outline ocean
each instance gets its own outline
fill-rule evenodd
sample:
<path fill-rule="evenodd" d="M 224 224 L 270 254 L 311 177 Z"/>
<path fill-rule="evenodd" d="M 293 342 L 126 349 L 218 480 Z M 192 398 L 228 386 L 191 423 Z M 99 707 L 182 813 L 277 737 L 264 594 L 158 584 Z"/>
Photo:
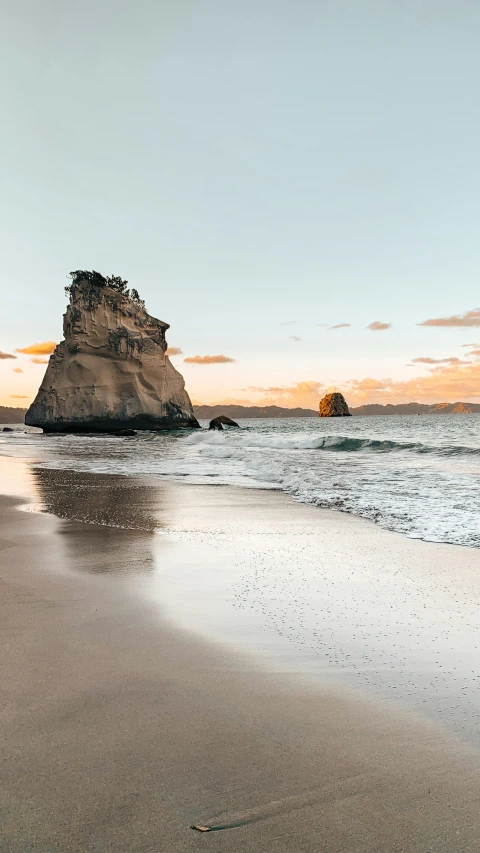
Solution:
<path fill-rule="evenodd" d="M 410 537 L 480 548 L 480 414 L 348 418 L 344 419 L 295 418 L 275 419 L 245 419 L 240 422 L 241 429 L 226 429 L 222 432 L 197 431 L 168 433 L 141 433 L 132 437 L 65 435 L 43 435 L 41 431 L 14 425 L 14 432 L 0 435 L 0 454 L 27 457 L 40 467 L 153 477 L 197 484 L 231 485 L 255 489 L 280 489 L 296 501 L 353 514 Z"/>

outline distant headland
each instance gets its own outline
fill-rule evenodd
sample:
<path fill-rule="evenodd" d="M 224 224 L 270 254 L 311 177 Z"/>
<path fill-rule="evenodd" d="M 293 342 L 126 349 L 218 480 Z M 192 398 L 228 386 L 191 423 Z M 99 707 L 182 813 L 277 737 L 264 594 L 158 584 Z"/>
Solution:
<path fill-rule="evenodd" d="M 366 404 L 359 407 L 348 407 L 352 416 L 368 416 L 422 414 L 461 414 L 480 413 L 480 404 L 464 402 L 429 404 L 424 404 L 414 402 L 405 404 Z M 194 405 L 195 416 L 199 419 L 210 419 L 222 413 L 234 419 L 243 418 L 273 418 L 296 417 L 318 417 L 318 410 L 305 408 L 290 408 L 275 406 L 258 406 L 224 405 Z"/>
<path fill-rule="evenodd" d="M 318 410 L 298 407 L 294 408 L 275 406 L 258 406 L 224 405 L 194 405 L 194 414 L 198 420 L 210 420 L 223 414 L 235 420 L 246 418 L 289 418 L 318 417 Z M 372 416 L 444 414 L 465 414 L 480 413 L 480 404 L 464 402 L 430 404 L 412 403 L 403 404 L 366 404 L 359 407 L 350 407 L 350 413 L 354 416 Z M 16 424 L 23 423 L 27 409 L 23 408 L 0 406 L 0 423 L 5 424 L 12 423 Z"/>

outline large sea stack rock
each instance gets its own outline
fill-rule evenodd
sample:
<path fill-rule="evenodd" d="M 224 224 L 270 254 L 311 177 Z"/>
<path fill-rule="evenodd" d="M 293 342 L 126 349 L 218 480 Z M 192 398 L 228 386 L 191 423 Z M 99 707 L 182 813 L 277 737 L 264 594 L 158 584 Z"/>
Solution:
<path fill-rule="evenodd" d="M 341 393 L 335 392 L 326 395 L 319 403 L 319 417 L 347 417 L 351 416 L 345 399 Z"/>
<path fill-rule="evenodd" d="M 64 316 L 64 339 L 52 354 L 41 386 L 25 417 L 25 424 L 42 428 L 46 432 L 112 432 L 126 429 L 165 430 L 198 426 L 182 375 L 174 368 L 166 354 L 165 333 L 169 325 L 150 316 L 135 291 L 126 290 L 126 282 L 116 279 L 105 279 L 97 273 L 80 274 L 74 272 L 72 285 L 67 289 L 70 294 L 70 303 Z"/>

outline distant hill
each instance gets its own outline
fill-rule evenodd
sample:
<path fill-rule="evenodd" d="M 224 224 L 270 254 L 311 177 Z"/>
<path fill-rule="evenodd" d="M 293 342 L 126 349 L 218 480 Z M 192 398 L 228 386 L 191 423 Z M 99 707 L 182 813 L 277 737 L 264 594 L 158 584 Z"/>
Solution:
<path fill-rule="evenodd" d="M 459 414 L 480 413 L 480 404 L 459 402 L 453 403 L 423 404 L 412 402 L 413 403 L 395 405 L 391 404 L 368 404 L 358 407 L 348 407 L 353 416 L 368 416 L 438 414 Z M 264 407 L 233 405 L 199 405 L 194 407 L 197 419 L 211 419 L 223 413 L 232 419 L 251 418 L 277 418 L 318 417 L 318 410 L 301 408 L 288 408 L 276 406 L 268 406 Z"/>
<path fill-rule="evenodd" d="M 425 404 L 413 403 L 395 405 L 391 404 L 382 405 L 380 404 L 368 404 L 355 408 L 350 408 L 351 415 L 360 416 L 398 415 L 413 414 L 461 414 L 480 413 L 480 404 L 460 402 L 452 403 Z"/>
<path fill-rule="evenodd" d="M 8 407 L 0 406 L 0 424 L 15 423 L 19 423 L 23 424 L 26 411 L 27 410 L 22 408 Z"/>
<path fill-rule="evenodd" d="M 210 420 L 219 415 L 224 414 L 235 420 L 241 418 L 274 418 L 297 417 L 314 417 L 318 415 L 318 410 L 299 408 L 287 408 L 275 406 L 258 407 L 254 406 L 230 405 L 198 405 L 193 407 L 197 419 L 206 419 Z"/>
<path fill-rule="evenodd" d="M 313 409 L 299 408 L 288 408 L 276 406 L 268 406 L 264 407 L 233 405 L 199 405 L 194 407 L 195 414 L 198 419 L 210 420 L 222 413 L 235 420 L 243 418 L 285 418 L 318 417 L 318 411 Z M 454 403 L 425 404 L 413 403 L 393 405 L 369 404 L 358 407 L 350 407 L 351 414 L 355 416 L 383 416 L 387 415 L 460 414 L 480 413 L 480 404 L 460 402 Z M 26 409 L 0 406 L 0 424 L 24 423 Z"/>

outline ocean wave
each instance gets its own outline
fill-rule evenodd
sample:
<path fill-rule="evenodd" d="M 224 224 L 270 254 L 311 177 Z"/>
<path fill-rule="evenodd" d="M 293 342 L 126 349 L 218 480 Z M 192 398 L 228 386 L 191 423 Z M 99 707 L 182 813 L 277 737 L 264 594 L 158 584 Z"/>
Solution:
<path fill-rule="evenodd" d="M 250 422 L 240 429 L 217 432 L 200 430 L 187 434 L 140 433 L 132 438 L 96 437 L 94 441 L 71 435 L 48 436 L 16 432 L 0 437 L 0 453 L 34 459 L 41 467 L 127 476 L 158 478 L 185 483 L 227 485 L 257 489 L 281 489 L 296 501 L 353 514 L 373 521 L 383 527 L 414 537 L 480 548 L 479 516 L 480 512 L 480 419 L 452 418 L 361 419 L 326 423 L 309 419 Z"/>
<path fill-rule="evenodd" d="M 186 439 L 188 443 L 196 445 L 205 445 L 211 448 L 218 448 L 224 456 L 231 449 L 240 448 L 244 450 L 258 448 L 276 450 L 320 450 L 338 452 L 355 452 L 364 451 L 384 453 L 401 452 L 407 452 L 423 454 L 434 454 L 442 456 L 480 456 L 480 447 L 471 447 L 460 445 L 429 445 L 417 442 L 401 442 L 393 440 L 334 435 L 329 435 L 320 437 L 298 438 L 275 436 L 258 436 L 243 430 L 239 433 L 230 431 L 210 433 L 201 432 L 193 434 Z"/>

